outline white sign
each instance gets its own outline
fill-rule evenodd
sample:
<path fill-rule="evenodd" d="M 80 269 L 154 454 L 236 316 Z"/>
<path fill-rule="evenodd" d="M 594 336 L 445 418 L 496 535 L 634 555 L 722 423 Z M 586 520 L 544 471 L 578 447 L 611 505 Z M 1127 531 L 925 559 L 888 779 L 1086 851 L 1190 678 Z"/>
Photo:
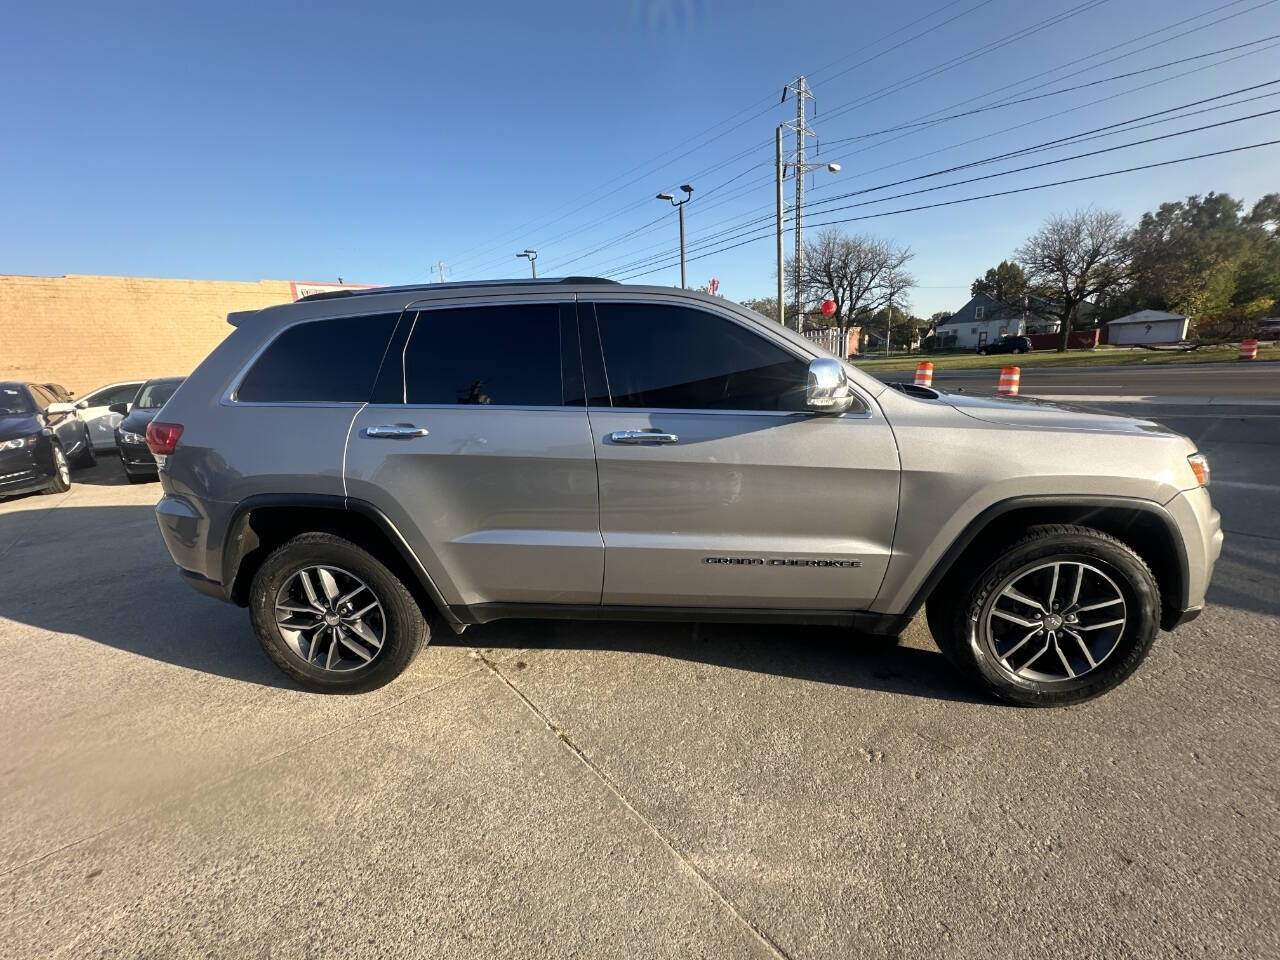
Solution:
<path fill-rule="evenodd" d="M 311 283 L 292 281 L 290 285 L 294 302 L 304 297 L 322 293 L 326 293 L 345 290 L 356 290 L 372 288 L 377 285 L 363 284 L 333 284 Z"/>

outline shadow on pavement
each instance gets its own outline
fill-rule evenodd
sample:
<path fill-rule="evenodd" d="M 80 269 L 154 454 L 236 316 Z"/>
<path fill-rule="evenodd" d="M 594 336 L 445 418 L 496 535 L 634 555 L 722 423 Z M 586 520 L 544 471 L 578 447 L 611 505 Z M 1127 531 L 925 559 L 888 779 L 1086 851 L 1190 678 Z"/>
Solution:
<path fill-rule="evenodd" d="M 843 628 L 775 625 L 650 622 L 512 620 L 472 627 L 461 637 L 438 629 L 432 642 L 469 647 L 522 649 L 599 650 L 653 655 L 789 678 L 950 701 L 996 704 L 970 688 L 939 651 L 899 646 L 893 639 L 859 634 Z"/>
<path fill-rule="evenodd" d="M 263 654 L 243 610 L 197 594 L 181 582 L 159 536 L 151 505 L 127 505 L 41 509 L 34 509 L 15 509 L 0 513 L 0 618 L 15 622 L 0 626 L 7 638 L 27 625 L 44 631 L 72 635 L 139 656 L 214 675 L 270 687 L 297 689 Z"/>

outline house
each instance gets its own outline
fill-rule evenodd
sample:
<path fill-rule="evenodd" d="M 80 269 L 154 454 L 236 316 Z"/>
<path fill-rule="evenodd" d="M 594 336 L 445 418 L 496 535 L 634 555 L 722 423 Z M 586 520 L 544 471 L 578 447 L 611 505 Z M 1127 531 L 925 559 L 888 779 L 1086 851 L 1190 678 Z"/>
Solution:
<path fill-rule="evenodd" d="M 1186 339 L 1189 325 L 1189 318 L 1183 315 L 1156 310 L 1146 309 L 1111 321 L 1107 324 L 1108 332 L 1108 342 L 1112 345 L 1164 344 L 1177 343 Z"/>
<path fill-rule="evenodd" d="M 939 347 L 976 348 L 996 340 L 1005 335 L 1025 335 L 1033 317 L 1039 322 L 1043 319 L 1027 313 L 1025 320 L 1023 310 L 1001 302 L 986 294 L 980 292 L 949 318 L 938 323 L 935 332 L 936 341 Z"/>

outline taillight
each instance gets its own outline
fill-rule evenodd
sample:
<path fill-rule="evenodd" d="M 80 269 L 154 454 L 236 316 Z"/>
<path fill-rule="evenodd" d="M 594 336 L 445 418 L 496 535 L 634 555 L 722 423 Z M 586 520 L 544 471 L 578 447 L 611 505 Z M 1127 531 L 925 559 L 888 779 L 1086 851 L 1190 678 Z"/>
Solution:
<path fill-rule="evenodd" d="M 159 422 L 152 421 L 146 427 L 146 439 L 149 450 L 154 456 L 167 456 L 173 454 L 184 429 L 182 424 Z"/>

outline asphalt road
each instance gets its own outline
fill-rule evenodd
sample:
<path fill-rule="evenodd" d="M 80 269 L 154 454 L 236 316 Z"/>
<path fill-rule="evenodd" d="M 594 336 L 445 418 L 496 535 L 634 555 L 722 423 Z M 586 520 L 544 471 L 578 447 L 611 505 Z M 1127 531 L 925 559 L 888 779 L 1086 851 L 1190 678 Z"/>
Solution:
<path fill-rule="evenodd" d="M 1252 364 L 1163 364 L 1147 366 L 1103 366 L 1046 368 L 1023 367 L 1020 373 L 1020 392 L 1024 395 L 1078 397 L 1082 396 L 1146 398 L 1163 406 L 1187 399 L 1197 404 L 1211 399 L 1221 403 L 1244 402 L 1251 405 L 1260 400 L 1280 401 L 1280 362 L 1257 362 Z M 933 385 L 947 389 L 962 389 L 967 392 L 995 393 L 1002 365 L 1017 365 L 1017 356 L 993 358 L 991 369 L 936 370 Z M 914 377 L 914 371 L 868 371 L 886 382 L 911 382 Z"/>
<path fill-rule="evenodd" d="M 113 461 L 77 476 L 69 494 L 0 502 L 0 796 L 0 955 L 7 957 L 921 957 L 1280 957 L 1280 763 L 1280 409 L 1145 408 L 1193 436 L 1214 462 L 1214 495 L 1229 533 L 1205 615 L 1159 642 L 1139 674 L 1102 700 L 1064 710 L 1022 710 L 990 704 L 956 680 L 918 620 L 897 646 L 819 628 L 507 622 L 436 640 L 402 679 L 360 697 L 322 697 L 294 690 L 259 652 L 244 611 L 203 598 L 179 584 L 153 525 L 154 485 L 125 486 Z"/>

